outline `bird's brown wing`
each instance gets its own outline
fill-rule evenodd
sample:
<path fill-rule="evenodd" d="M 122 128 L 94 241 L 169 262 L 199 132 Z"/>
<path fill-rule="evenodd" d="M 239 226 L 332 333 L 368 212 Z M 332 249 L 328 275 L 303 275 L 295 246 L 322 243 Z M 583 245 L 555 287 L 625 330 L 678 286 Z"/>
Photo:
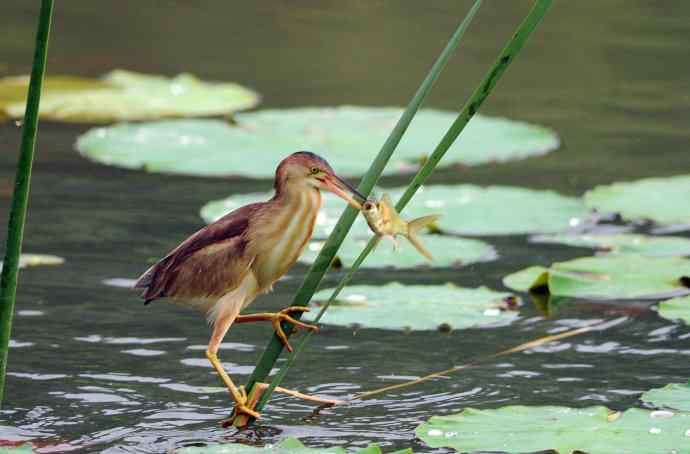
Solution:
<path fill-rule="evenodd" d="M 135 288 L 144 288 L 142 295 L 146 304 L 155 299 L 165 297 L 184 298 L 200 298 L 219 297 L 236 287 L 248 271 L 253 259 L 248 250 L 249 243 L 248 230 L 250 219 L 255 212 L 261 209 L 262 203 L 256 203 L 239 208 L 193 234 L 162 259 L 146 271 L 136 282 Z"/>

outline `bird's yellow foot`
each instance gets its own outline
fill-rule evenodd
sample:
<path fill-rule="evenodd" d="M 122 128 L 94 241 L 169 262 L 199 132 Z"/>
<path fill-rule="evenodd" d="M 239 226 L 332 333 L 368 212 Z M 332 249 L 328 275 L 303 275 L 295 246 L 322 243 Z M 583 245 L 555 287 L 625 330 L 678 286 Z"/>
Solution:
<path fill-rule="evenodd" d="M 243 414 L 247 415 L 256 419 L 261 419 L 260 413 L 259 413 L 248 406 L 248 399 L 246 391 L 243 385 L 238 388 L 238 390 L 240 393 L 240 399 L 236 401 L 234 409 L 234 417 Z M 252 406 L 256 404 L 256 401 L 254 401 Z"/>
<path fill-rule="evenodd" d="M 294 318 L 289 314 L 297 312 L 300 313 L 308 312 L 309 308 L 301 306 L 290 306 L 275 314 L 275 316 L 272 321 L 275 332 L 281 341 L 284 347 L 291 353 L 293 350 L 281 325 L 283 321 L 290 323 L 296 328 L 301 328 L 313 331 L 317 331 L 319 330 L 318 326 L 305 323 Z"/>

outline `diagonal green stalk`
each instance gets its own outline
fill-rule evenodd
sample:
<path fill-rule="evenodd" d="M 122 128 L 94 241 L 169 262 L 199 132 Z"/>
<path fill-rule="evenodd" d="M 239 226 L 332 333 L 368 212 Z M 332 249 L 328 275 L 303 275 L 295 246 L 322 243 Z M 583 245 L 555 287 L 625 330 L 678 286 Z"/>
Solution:
<path fill-rule="evenodd" d="M 480 84 L 473 92 L 456 119 L 412 181 L 396 204 L 396 208 L 398 212 L 402 211 L 417 191 L 425 182 L 448 150 L 477 111 L 512 61 L 521 49 L 529 36 L 544 16 L 553 0 L 538 0 L 518 28 L 516 32 L 500 54 Z M 321 319 L 330 305 L 349 282 L 376 244 L 375 238 L 372 238 L 354 262 L 348 272 L 340 282 L 315 318 L 315 323 Z M 295 343 L 294 350 L 271 383 L 263 396 L 267 396 L 269 391 L 279 385 L 300 352 L 313 333 L 309 332 L 301 339 Z"/>
<path fill-rule="evenodd" d="M 476 0 L 474 4 L 434 64 L 412 99 L 357 188 L 363 195 L 368 195 L 375 185 L 407 128 L 450 57 L 457 47 L 463 35 L 480 6 L 483 0 Z M 348 206 L 341 217 L 310 269 L 302 285 L 295 296 L 291 305 L 307 305 L 328 269 L 337 251 L 348 232 L 358 213 L 354 208 Z M 265 350 L 248 382 L 247 386 L 248 392 L 256 382 L 265 380 L 282 351 L 283 347 L 278 338 L 274 335 Z M 275 386 L 271 386 L 263 393 L 262 398 L 257 405 L 258 410 L 264 407 Z M 288 336 L 292 331 L 292 325 L 285 325 L 284 330 Z"/>
<path fill-rule="evenodd" d="M 0 285 L 0 407 L 3 400 L 9 343 L 16 295 L 19 262 L 26 216 L 34 151 L 38 126 L 39 104 L 44 75 L 54 0 L 42 0 L 37 29 L 34 57 L 22 130 L 22 137 L 13 195 L 9 218 L 5 257 L 3 263 Z"/>

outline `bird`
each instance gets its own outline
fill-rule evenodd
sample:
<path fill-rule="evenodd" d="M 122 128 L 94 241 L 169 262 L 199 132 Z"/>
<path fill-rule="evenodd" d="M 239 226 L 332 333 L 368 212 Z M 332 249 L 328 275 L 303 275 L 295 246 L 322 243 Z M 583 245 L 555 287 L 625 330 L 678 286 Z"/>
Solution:
<path fill-rule="evenodd" d="M 267 201 L 249 204 L 238 208 L 192 234 L 140 276 L 134 287 L 143 289 L 141 296 L 146 303 L 163 298 L 204 312 L 213 329 L 205 354 L 229 391 L 235 403 L 235 415 L 244 414 L 259 419 L 259 413 L 248 407 L 246 390 L 237 387 L 223 367 L 218 358 L 219 347 L 232 324 L 259 321 L 271 321 L 277 335 L 288 350 L 292 349 L 281 327 L 283 320 L 297 327 L 314 331 L 318 328 L 295 319 L 291 314 L 308 311 L 306 307 L 292 306 L 275 313 L 268 312 L 245 315 L 239 315 L 256 297 L 272 290 L 272 285 L 295 264 L 311 237 L 321 202 L 321 190 L 332 192 L 359 211 L 366 198 L 345 180 L 337 175 L 325 159 L 310 151 L 301 151 L 290 154 L 280 162 L 275 173 L 273 196 Z"/>

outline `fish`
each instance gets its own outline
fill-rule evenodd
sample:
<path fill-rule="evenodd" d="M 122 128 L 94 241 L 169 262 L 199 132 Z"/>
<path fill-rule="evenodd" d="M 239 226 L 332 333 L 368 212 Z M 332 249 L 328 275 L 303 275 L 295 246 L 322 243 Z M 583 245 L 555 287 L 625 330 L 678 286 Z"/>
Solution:
<path fill-rule="evenodd" d="M 415 248 L 420 254 L 432 262 L 434 258 L 422 243 L 418 235 L 421 230 L 437 221 L 441 216 L 438 214 L 428 215 L 408 221 L 403 220 L 394 207 L 389 195 L 384 193 L 380 201 L 370 200 L 365 201 L 362 205 L 361 212 L 370 228 L 377 237 L 377 245 L 379 240 L 384 237 L 391 238 L 397 249 L 398 245 L 396 238 L 399 235 L 404 236 Z"/>

